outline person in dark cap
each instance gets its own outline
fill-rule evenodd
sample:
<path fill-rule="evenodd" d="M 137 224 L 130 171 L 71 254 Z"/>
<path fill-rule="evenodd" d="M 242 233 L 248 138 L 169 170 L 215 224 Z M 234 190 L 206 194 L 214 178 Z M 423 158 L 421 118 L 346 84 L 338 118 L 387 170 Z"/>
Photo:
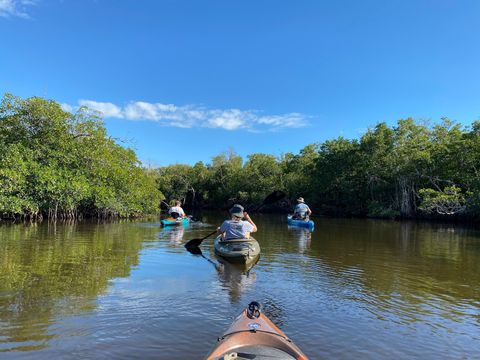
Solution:
<path fill-rule="evenodd" d="M 311 214 L 312 213 L 309 207 L 305 202 L 302 196 L 297 199 L 297 204 L 294 209 L 294 213 L 293 218 L 296 219 L 303 219 L 307 220 Z"/>
<path fill-rule="evenodd" d="M 257 231 L 257 227 L 248 214 L 241 205 L 235 204 L 229 211 L 231 215 L 231 220 L 225 220 L 222 224 L 218 229 L 218 231 L 222 236 L 222 240 L 239 239 L 249 238 L 251 233 Z"/>

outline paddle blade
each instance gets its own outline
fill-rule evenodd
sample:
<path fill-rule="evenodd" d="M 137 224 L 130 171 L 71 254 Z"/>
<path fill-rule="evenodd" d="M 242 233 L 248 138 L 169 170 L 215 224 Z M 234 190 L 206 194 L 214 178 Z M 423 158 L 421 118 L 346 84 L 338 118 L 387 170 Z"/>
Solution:
<path fill-rule="evenodd" d="M 195 255 L 203 255 L 201 250 L 198 246 L 188 247 L 185 245 L 187 251 L 192 254 Z"/>
<path fill-rule="evenodd" d="M 202 238 L 198 238 L 190 240 L 183 246 L 188 249 L 197 247 L 201 244 L 204 239 Z"/>

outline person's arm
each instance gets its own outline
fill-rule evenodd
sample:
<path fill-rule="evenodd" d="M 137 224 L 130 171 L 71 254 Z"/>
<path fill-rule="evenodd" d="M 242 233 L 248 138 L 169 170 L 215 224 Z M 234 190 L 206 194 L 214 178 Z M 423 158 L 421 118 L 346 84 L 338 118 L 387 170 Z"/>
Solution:
<path fill-rule="evenodd" d="M 247 212 L 244 212 L 244 217 L 246 221 L 250 223 L 253 227 L 252 231 L 250 232 L 255 232 L 257 231 L 257 227 L 253 221 L 250 217 Z"/>
<path fill-rule="evenodd" d="M 217 233 L 222 235 L 222 241 L 225 238 L 226 224 L 225 220 L 221 225 L 221 226 L 217 228 Z"/>
<path fill-rule="evenodd" d="M 307 211 L 307 215 L 310 216 L 312 213 L 311 209 L 308 207 Z"/>
<path fill-rule="evenodd" d="M 223 222 L 217 229 L 217 233 L 223 233 L 225 231 L 224 226 L 225 226 L 225 222 Z"/>
<path fill-rule="evenodd" d="M 182 207 L 181 209 L 180 207 L 181 211 L 181 215 L 184 219 L 186 216 L 186 215 Z"/>

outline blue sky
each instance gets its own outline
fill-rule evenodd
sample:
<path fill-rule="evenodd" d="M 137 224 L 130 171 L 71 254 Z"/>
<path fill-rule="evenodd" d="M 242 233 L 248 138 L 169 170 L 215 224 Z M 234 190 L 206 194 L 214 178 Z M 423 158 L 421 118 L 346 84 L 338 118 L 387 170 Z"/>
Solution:
<path fill-rule="evenodd" d="M 297 152 L 305 145 L 341 136 L 354 138 L 381 120 L 393 125 L 398 118 L 411 117 L 438 121 L 443 115 L 467 125 L 480 117 L 480 1 L 435 0 L 291 1 L 243 0 L 193 1 L 173 0 L 143 1 L 111 0 L 0 0 L 0 93 L 9 92 L 23 97 L 40 96 L 55 99 L 67 108 L 85 104 L 103 112 L 109 134 L 128 141 L 143 162 L 156 166 L 177 163 L 208 162 L 213 156 L 232 147 L 243 156 L 256 152 L 272 153 Z"/>

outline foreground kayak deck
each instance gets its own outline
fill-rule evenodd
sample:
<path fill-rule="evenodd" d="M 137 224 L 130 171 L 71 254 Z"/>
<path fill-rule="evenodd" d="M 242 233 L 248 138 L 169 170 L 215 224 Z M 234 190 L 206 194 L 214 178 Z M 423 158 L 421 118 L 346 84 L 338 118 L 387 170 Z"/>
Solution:
<path fill-rule="evenodd" d="M 290 360 L 294 359 L 301 360 L 306 360 L 308 359 L 294 343 L 260 311 L 260 305 L 253 301 L 232 324 L 218 341 L 214 348 L 206 358 L 206 360 L 250 359 L 263 360 L 271 359 Z"/>
<path fill-rule="evenodd" d="M 288 216 L 287 219 L 288 226 L 289 225 L 295 226 L 308 228 L 312 230 L 313 230 L 314 226 L 314 224 L 313 220 L 307 220 L 309 221 L 301 220 L 297 220 L 292 218 L 292 216 Z"/>
<path fill-rule="evenodd" d="M 214 240 L 214 245 L 215 253 L 223 258 L 228 261 L 236 263 L 249 264 L 255 262 L 258 258 L 260 254 L 260 246 L 257 241 L 253 238 L 245 239 L 232 239 L 224 241 L 221 240 L 221 236 L 219 236 Z"/>
<path fill-rule="evenodd" d="M 176 219 L 170 218 L 166 218 L 168 219 L 162 219 L 161 222 L 162 226 L 171 226 L 188 225 L 189 223 L 189 218 Z"/>

